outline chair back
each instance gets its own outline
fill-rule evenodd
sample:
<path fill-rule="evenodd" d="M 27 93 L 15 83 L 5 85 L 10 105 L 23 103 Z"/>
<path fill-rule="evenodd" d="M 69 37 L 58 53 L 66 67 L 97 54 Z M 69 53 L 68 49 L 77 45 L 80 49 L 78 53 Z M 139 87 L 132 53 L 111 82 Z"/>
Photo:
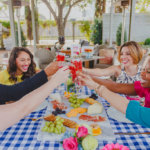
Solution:
<path fill-rule="evenodd" d="M 55 56 L 55 52 L 53 51 L 52 51 L 42 48 L 43 49 L 38 49 L 35 54 L 35 57 L 37 57 L 37 61 L 40 68 L 43 69 L 51 62 L 54 60 Z"/>

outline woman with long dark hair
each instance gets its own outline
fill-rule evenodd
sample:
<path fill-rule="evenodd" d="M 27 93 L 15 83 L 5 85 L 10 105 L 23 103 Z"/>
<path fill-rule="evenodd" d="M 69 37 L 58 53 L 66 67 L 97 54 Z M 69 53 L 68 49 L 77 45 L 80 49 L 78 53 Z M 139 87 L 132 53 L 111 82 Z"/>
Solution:
<path fill-rule="evenodd" d="M 27 48 L 21 47 L 14 47 L 10 55 L 10 56 L 7 69 L 0 72 L 0 82 L 1 84 L 10 85 L 20 82 L 21 82 L 27 78 L 28 78 L 34 75 L 38 70 L 36 69 L 36 65 L 33 59 L 33 55 L 32 54 Z"/>

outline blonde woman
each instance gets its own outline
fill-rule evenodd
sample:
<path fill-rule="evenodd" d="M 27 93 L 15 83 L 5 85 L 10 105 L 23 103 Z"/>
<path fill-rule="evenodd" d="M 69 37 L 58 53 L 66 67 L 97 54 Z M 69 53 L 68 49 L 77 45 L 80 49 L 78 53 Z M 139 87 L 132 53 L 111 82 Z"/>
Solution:
<path fill-rule="evenodd" d="M 150 56 L 148 56 L 145 61 L 143 65 L 143 68 L 141 74 L 141 81 L 136 81 L 135 83 L 129 84 L 123 84 L 114 82 L 109 80 L 95 79 L 93 77 L 93 80 L 90 76 L 80 73 L 79 75 L 79 79 L 83 85 L 85 85 L 89 87 L 87 88 L 94 89 L 97 93 L 98 95 L 102 97 L 106 100 L 115 108 L 126 115 L 126 118 L 138 124 L 148 127 L 150 127 L 150 81 Z M 145 102 L 144 107 L 140 105 L 140 102 L 136 101 L 129 101 L 124 97 L 123 97 L 115 93 L 121 93 L 130 95 L 134 95 L 138 94 L 141 97 L 145 98 Z"/>
<path fill-rule="evenodd" d="M 105 69 L 101 69 L 97 68 L 95 69 L 91 69 L 83 68 L 84 73 L 85 73 L 92 76 L 109 76 L 113 75 L 117 78 L 116 82 L 121 83 L 132 83 L 138 80 L 140 80 L 140 76 L 141 68 L 138 64 L 142 58 L 143 57 L 143 53 L 142 49 L 139 44 L 133 41 L 131 41 L 123 44 L 120 48 L 118 54 L 118 59 L 121 64 L 122 65 L 115 65 Z"/>

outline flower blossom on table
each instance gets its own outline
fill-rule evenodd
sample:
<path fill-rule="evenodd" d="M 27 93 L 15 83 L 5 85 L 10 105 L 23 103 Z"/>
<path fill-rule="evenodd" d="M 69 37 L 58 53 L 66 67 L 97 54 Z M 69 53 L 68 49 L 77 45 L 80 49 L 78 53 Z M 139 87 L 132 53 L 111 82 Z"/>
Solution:
<path fill-rule="evenodd" d="M 74 137 L 70 137 L 63 140 L 63 146 L 64 150 L 78 150 L 78 145 L 77 138 L 76 137 L 72 138 Z"/>
<path fill-rule="evenodd" d="M 99 150 L 130 150 L 127 146 L 121 145 L 117 144 L 119 143 L 114 144 L 112 143 L 113 144 L 109 144 L 105 145 L 102 149 Z"/>
<path fill-rule="evenodd" d="M 77 136 L 78 138 L 87 136 L 88 134 L 88 129 L 86 127 L 82 126 L 81 125 L 78 129 Z"/>

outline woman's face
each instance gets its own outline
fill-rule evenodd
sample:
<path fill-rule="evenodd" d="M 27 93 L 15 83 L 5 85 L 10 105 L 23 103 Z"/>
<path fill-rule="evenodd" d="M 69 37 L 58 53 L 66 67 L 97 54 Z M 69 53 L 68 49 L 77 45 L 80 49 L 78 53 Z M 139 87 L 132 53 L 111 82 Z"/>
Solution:
<path fill-rule="evenodd" d="M 17 58 L 16 59 L 17 71 L 22 72 L 27 72 L 29 67 L 31 63 L 31 59 L 29 54 L 25 52 L 20 52 Z"/>
<path fill-rule="evenodd" d="M 141 79 L 141 85 L 144 87 L 148 87 L 146 88 L 150 87 L 150 58 L 148 59 L 147 59 L 145 64 L 143 65 L 143 69 L 141 73 L 141 77 L 142 81 Z"/>
<path fill-rule="evenodd" d="M 123 47 L 121 51 L 120 56 L 121 63 L 125 66 L 129 66 L 134 64 L 133 61 L 133 57 L 132 59 L 131 54 L 128 48 L 129 47 Z"/>

